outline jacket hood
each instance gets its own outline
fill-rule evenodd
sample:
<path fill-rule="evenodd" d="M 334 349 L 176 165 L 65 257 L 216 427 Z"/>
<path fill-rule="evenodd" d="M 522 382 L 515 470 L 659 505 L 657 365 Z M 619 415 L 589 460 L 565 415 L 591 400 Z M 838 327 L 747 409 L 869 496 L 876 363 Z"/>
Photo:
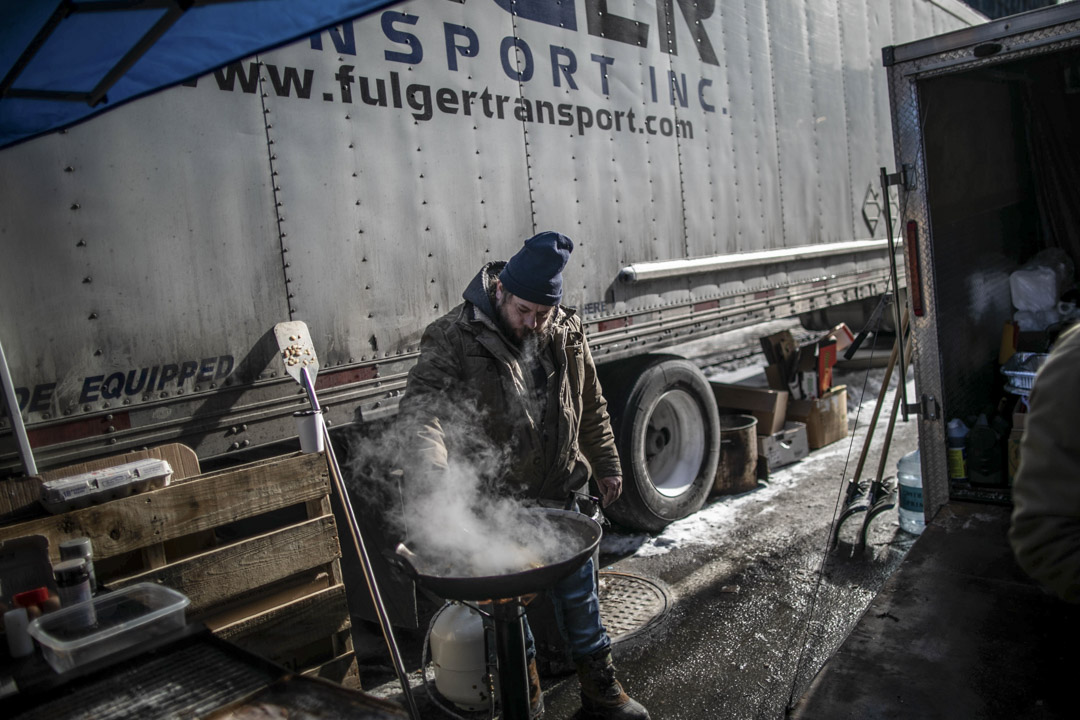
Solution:
<path fill-rule="evenodd" d="M 496 315 L 495 308 L 492 303 L 492 294 L 495 282 L 506 263 L 502 261 L 495 261 L 483 266 L 469 284 L 463 293 L 462 297 L 488 318 L 494 319 Z"/>

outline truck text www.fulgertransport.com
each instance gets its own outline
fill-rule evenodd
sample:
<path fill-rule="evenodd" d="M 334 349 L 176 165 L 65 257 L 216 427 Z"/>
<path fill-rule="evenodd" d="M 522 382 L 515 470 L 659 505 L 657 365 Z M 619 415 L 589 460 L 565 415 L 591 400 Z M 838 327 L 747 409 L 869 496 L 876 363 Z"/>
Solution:
<path fill-rule="evenodd" d="M 693 124 L 686 120 L 649 114 L 643 117 L 631 109 L 624 110 L 594 109 L 581 104 L 551 102 L 493 93 L 486 87 L 481 91 L 434 88 L 427 84 L 415 83 L 402 87 L 398 72 L 390 72 L 388 79 L 352 75 L 353 66 L 343 65 L 334 76 L 340 87 L 340 101 L 352 105 L 356 93 L 363 103 L 371 106 L 404 109 L 417 121 L 430 121 L 437 112 L 445 115 L 482 116 L 492 119 L 575 127 L 579 136 L 592 127 L 602 131 L 635 133 L 693 139 Z M 273 64 L 250 62 L 246 69 L 237 62 L 213 72 L 219 90 L 228 91 L 257 92 L 259 65 L 263 66 L 275 94 L 279 97 L 292 97 L 294 92 L 299 99 L 311 99 L 315 70 L 306 69 L 301 72 L 292 67 L 280 68 Z M 322 101 L 331 102 L 339 99 L 331 92 L 322 93 Z M 195 81 L 186 84 L 194 87 Z"/>

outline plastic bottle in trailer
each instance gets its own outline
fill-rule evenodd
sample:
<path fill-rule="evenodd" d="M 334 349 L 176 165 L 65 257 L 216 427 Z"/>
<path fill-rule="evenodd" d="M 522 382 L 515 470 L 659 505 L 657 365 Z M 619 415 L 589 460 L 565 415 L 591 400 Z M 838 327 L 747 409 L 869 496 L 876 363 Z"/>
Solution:
<path fill-rule="evenodd" d="M 916 450 L 900 458 L 898 465 L 899 504 L 898 509 L 899 523 L 902 530 L 917 535 L 922 533 L 925 528 L 920 452 Z"/>

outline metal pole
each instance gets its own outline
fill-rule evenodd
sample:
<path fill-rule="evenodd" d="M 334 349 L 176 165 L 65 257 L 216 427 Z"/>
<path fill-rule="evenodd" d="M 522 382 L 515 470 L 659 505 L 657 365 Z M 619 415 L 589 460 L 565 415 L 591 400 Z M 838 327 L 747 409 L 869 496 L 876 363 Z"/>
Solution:
<path fill-rule="evenodd" d="M 2 342 L 0 342 L 0 379 L 2 383 L 10 421 L 18 446 L 25 473 L 29 476 L 36 476 L 38 472 L 31 448 L 22 418 L 14 385 L 6 359 Z"/>
<path fill-rule="evenodd" d="M 880 167 L 880 178 L 883 195 L 884 212 L 889 245 L 888 251 L 892 284 L 895 298 L 894 311 L 896 327 L 901 339 L 897 345 L 900 349 L 898 356 L 898 365 L 901 370 L 900 380 L 902 403 L 902 413 L 904 422 L 908 422 L 908 406 L 906 388 L 906 367 L 905 360 L 901 311 L 899 305 L 900 296 L 898 281 L 898 274 L 895 256 L 895 241 L 891 211 L 889 187 L 890 183 L 886 168 Z"/>
<path fill-rule="evenodd" d="M 331 476 L 347 517 L 349 529 L 360 560 L 364 576 L 384 638 L 389 649 L 393 666 L 401 685 L 411 720 L 420 720 L 421 718 L 403 663 L 400 652 L 395 640 L 387 611 L 378 588 L 368 552 L 360 531 L 358 522 L 344 484 L 339 465 L 332 444 L 328 426 L 324 423 L 322 428 L 325 451 Z M 302 368 L 301 373 L 303 386 L 309 398 L 313 410 L 321 410 L 310 375 L 307 368 Z"/>
<path fill-rule="evenodd" d="M 866 434 L 853 479 L 853 481 L 857 484 L 861 476 L 870 445 L 872 440 L 891 378 L 898 357 L 903 351 L 902 345 L 906 334 L 908 315 L 906 307 L 903 316 L 903 326 L 900 333 L 894 343 L 882 380 L 882 384 Z M 901 377 L 899 383 L 906 383 L 906 379 Z"/>
<path fill-rule="evenodd" d="M 494 601 L 492 613 L 495 627 L 496 650 L 499 672 L 501 720 L 529 720 L 531 707 L 529 692 L 528 669 L 526 659 L 523 622 L 524 608 L 515 600 Z"/>

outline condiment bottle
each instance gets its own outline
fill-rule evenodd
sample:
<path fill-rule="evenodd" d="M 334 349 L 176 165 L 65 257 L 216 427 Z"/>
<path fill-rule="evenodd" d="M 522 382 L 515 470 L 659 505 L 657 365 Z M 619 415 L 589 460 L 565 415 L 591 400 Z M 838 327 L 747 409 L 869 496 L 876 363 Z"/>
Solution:
<path fill-rule="evenodd" d="M 89 576 L 84 557 L 61 561 L 52 569 L 63 608 L 79 605 L 81 611 L 72 614 L 72 626 L 77 627 L 84 627 L 94 624 L 96 616 L 92 601 Z"/>
<path fill-rule="evenodd" d="M 948 476 L 950 480 L 964 482 L 968 480 L 966 438 L 969 432 L 967 425 L 960 418 L 955 418 L 947 424 L 947 460 Z"/>
<path fill-rule="evenodd" d="M 29 655 L 33 652 L 33 641 L 27 630 L 29 623 L 27 608 L 19 607 L 4 613 L 4 625 L 9 651 L 12 658 L 20 658 Z"/>
<path fill-rule="evenodd" d="M 94 567 L 91 540 L 86 537 L 79 537 L 63 541 L 59 545 L 60 559 L 65 560 L 80 558 L 85 559 L 90 583 L 90 589 L 92 594 L 96 594 L 97 590 L 97 585 Z"/>

